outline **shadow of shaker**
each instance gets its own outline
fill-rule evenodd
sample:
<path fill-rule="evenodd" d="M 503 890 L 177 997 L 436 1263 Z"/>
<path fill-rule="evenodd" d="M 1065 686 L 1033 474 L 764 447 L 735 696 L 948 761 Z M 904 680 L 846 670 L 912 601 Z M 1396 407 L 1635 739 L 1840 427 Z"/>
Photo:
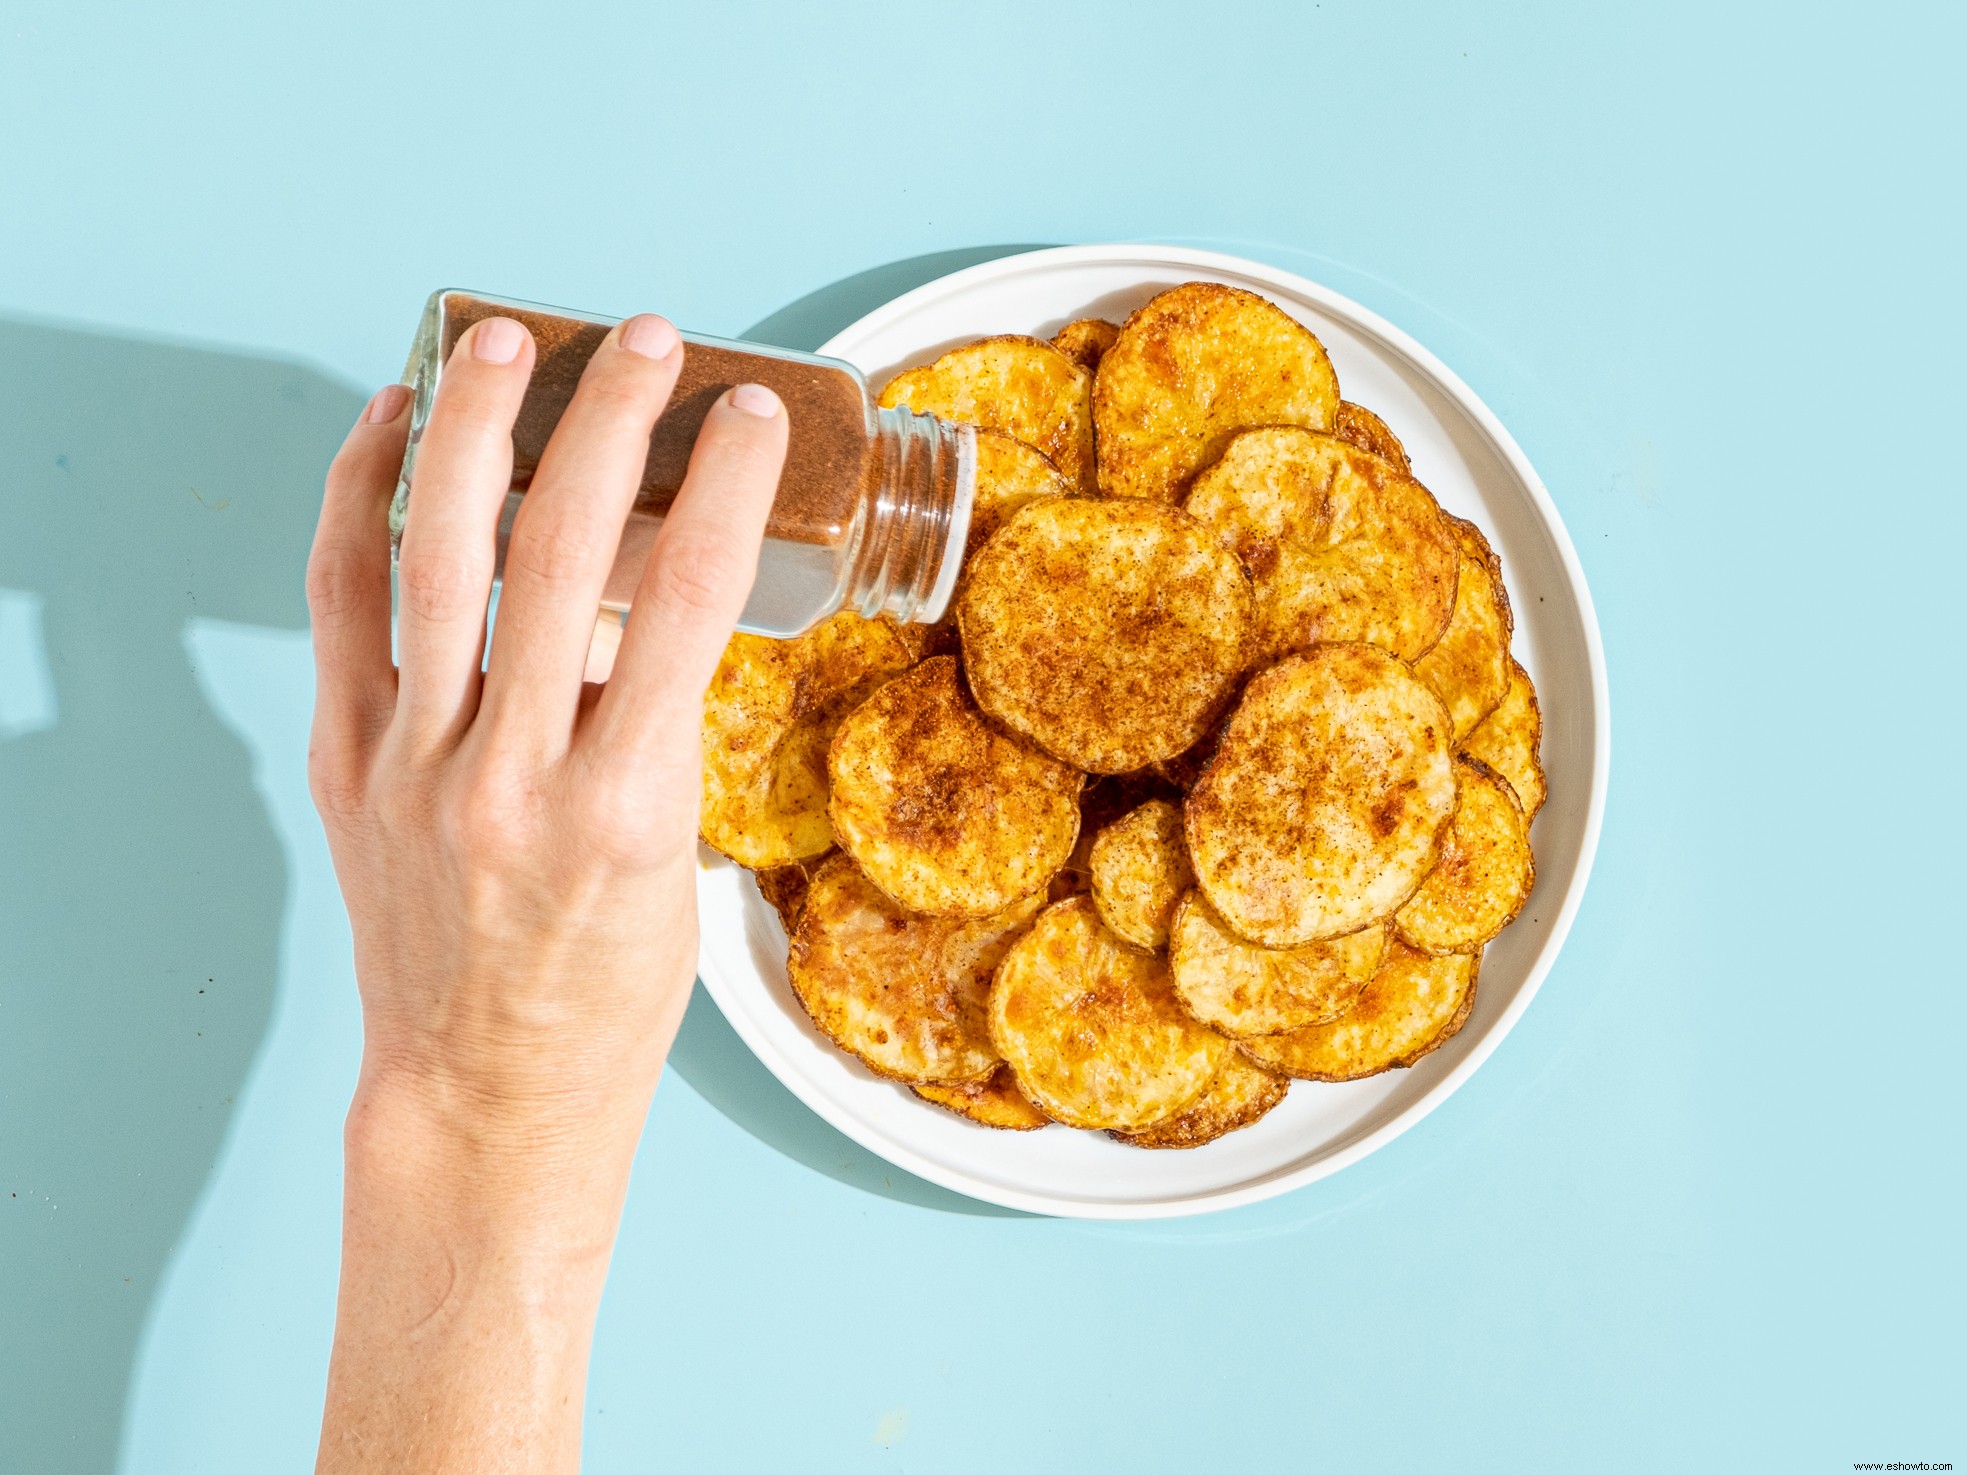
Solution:
<path fill-rule="evenodd" d="M 263 1039 L 274 994 L 288 869 L 244 746 L 217 718 L 197 683 L 185 646 L 186 620 L 197 615 L 299 630 L 307 625 L 301 577 L 326 463 L 362 403 L 345 388 L 291 364 L 0 321 L 0 584 L 39 596 L 56 705 L 53 726 L 0 743 L 0 1282 L 0 1421 L 9 1469 L 98 1473 L 114 1470 L 129 1377 L 149 1302 L 219 1153 L 236 1094 Z"/>
<path fill-rule="evenodd" d="M 734 1123 L 779 1152 L 838 1181 L 884 1197 L 940 1211 L 992 1217 L 1030 1217 L 954 1193 L 892 1166 L 839 1132 L 800 1102 L 749 1051 L 699 984 L 670 1056 L 670 1065 L 696 1092 Z M 844 278 L 795 301 L 752 325 L 741 338 L 809 352 L 855 321 L 900 294 L 959 269 L 1039 247 L 1009 244 L 944 251 L 897 261 Z"/>

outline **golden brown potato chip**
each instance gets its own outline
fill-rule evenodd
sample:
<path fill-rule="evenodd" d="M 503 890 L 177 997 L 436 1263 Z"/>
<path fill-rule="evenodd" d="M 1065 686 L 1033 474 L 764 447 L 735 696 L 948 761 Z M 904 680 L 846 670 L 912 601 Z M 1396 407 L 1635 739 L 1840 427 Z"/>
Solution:
<path fill-rule="evenodd" d="M 913 649 L 896 624 L 841 612 L 795 639 L 781 641 L 743 633 L 733 636 L 706 693 L 704 707 L 701 836 L 709 846 L 755 871 L 819 857 L 834 844 L 827 812 L 827 750 L 840 721 L 875 689 L 914 663 Z"/>
<path fill-rule="evenodd" d="M 1230 1056 L 1196 1103 L 1175 1117 L 1136 1132 L 1114 1132 L 1109 1135 L 1129 1145 L 1145 1148 L 1176 1149 L 1196 1147 L 1254 1123 L 1285 1098 L 1290 1079 L 1266 1070 L 1239 1054 Z"/>
<path fill-rule="evenodd" d="M 1251 573 L 1256 595 L 1256 658 L 1269 659 L 1324 641 L 1365 641 L 1411 661 L 1440 640 L 1454 608 L 1460 549 L 1431 493 L 1382 459 L 1328 435 L 1287 426 L 1247 430 L 1232 437 L 1219 460 L 1198 475 L 1184 506 L 1219 537 Z"/>
<path fill-rule="evenodd" d="M 1077 897 L 1051 905 L 1000 962 L 989 1000 L 989 1034 L 1027 1096 L 1047 1114 L 1072 1126 L 1136 1131 L 1181 1113 L 1200 1097 L 1232 1048 L 1228 1039 L 1195 1023 L 1180 1007 L 1162 960 L 1125 945 L 1105 928 L 1089 898 Z"/>
<path fill-rule="evenodd" d="M 1102 830 L 1141 804 L 1155 798 L 1170 799 L 1176 797 L 1173 789 L 1149 771 L 1122 775 L 1100 775 L 1090 777 L 1081 792 L 1079 836 L 1071 856 L 1051 883 L 1050 896 L 1055 901 L 1074 895 L 1091 893 L 1092 878 L 1092 848 Z"/>
<path fill-rule="evenodd" d="M 878 402 L 886 409 L 905 403 L 917 412 L 1004 432 L 1039 450 L 1060 470 L 1074 492 L 1091 491 L 1094 485 L 1093 432 L 1091 413 L 1092 374 L 1046 340 L 1016 335 L 989 337 L 950 351 L 927 366 L 905 371 L 885 385 Z"/>
<path fill-rule="evenodd" d="M 1386 961 L 1349 1011 L 1332 1021 L 1292 1032 L 1238 1041 L 1236 1046 L 1258 1064 L 1295 1078 L 1331 1082 L 1355 1080 L 1414 1063 L 1458 1033 L 1474 1002 L 1479 954 L 1453 954 L 1434 959 L 1395 941 L 1390 945 Z"/>
<path fill-rule="evenodd" d="M 1177 906 L 1170 934 L 1169 964 L 1176 991 L 1191 1014 L 1201 1022 L 1237 1037 L 1264 1035 L 1301 1028 L 1337 1017 L 1348 1009 L 1380 966 L 1388 939 L 1388 926 L 1378 922 L 1353 934 L 1296 948 L 1272 949 L 1249 943 L 1231 933 L 1199 890 L 1188 893 Z"/>
<path fill-rule="evenodd" d="M 1181 509 L 1130 499 L 1063 498 L 1030 502 L 1011 517 L 971 561 L 956 603 L 964 660 L 978 704 L 990 715 L 1062 760 L 1092 773 L 1124 773 L 1179 753 L 1203 736 L 1226 705 L 1244 665 L 1251 610 L 1250 584 L 1233 556 Z"/>
<path fill-rule="evenodd" d="M 982 1081 L 998 1068 L 999 1056 L 988 1035 L 986 1003 L 994 967 L 1041 909 L 1042 898 L 1031 897 L 987 918 L 967 919 L 910 916 L 895 905 L 844 855 L 836 855 L 817 871 L 789 949 L 788 974 L 795 994 L 822 1032 L 882 1076 L 910 1083 Z"/>
<path fill-rule="evenodd" d="M 1018 508 L 1039 497 L 1068 495 L 1069 487 L 1055 466 L 1041 452 L 1001 431 L 981 430 L 977 431 L 977 460 L 975 492 L 965 555 L 974 554 L 1005 519 Z"/>
<path fill-rule="evenodd" d="M 827 857 L 823 856 L 813 861 L 791 863 L 754 872 L 754 879 L 763 897 L 777 914 L 788 937 L 793 932 L 809 891 L 812 875 Z M 836 853 L 829 849 L 827 856 Z"/>
<path fill-rule="evenodd" d="M 1093 399 L 1098 445 L 1098 486 L 1102 494 L 1179 501 L 1195 473 L 1218 458 L 1231 435 L 1250 426 L 1299 425 L 1322 431 L 1331 427 L 1339 402 L 1337 381 L 1324 348 L 1315 335 L 1274 304 L 1248 291 L 1193 281 L 1161 293 L 1133 314 L 1100 361 Z"/>
<path fill-rule="evenodd" d="M 1388 915 L 1412 895 L 1436 860 L 1440 835 L 1454 810 L 1456 782 L 1445 708 L 1406 664 L 1376 646 L 1325 644 L 1279 663 L 1251 680 L 1212 761 L 1186 801 L 1186 835 L 1199 886 L 1228 926 L 1245 939 L 1279 949 L 1344 935 Z"/>
<path fill-rule="evenodd" d="M 934 657 L 885 685 L 841 723 L 830 751 L 830 815 L 840 844 L 877 886 L 908 910 L 936 916 L 984 916 L 1041 891 L 1070 855 L 1077 833 L 1081 774 L 987 725 L 963 691 L 955 657 Z"/>
<path fill-rule="evenodd" d="M 1087 318 L 1071 322 L 1054 334 L 1051 342 L 1061 351 L 1089 370 L 1096 370 L 1099 361 L 1118 335 L 1119 326 L 1105 319 Z"/>
<path fill-rule="evenodd" d="M 919 1085 L 912 1087 L 915 1095 L 988 1128 L 1019 1131 L 1034 1130 L 1049 1125 L 1052 1120 L 1030 1102 L 1019 1088 L 1009 1067 L 1001 1064 L 984 1082 L 947 1085 Z"/>
<path fill-rule="evenodd" d="M 1102 920 L 1120 938 L 1150 952 L 1167 947 L 1169 923 L 1177 902 L 1194 881 L 1184 846 L 1181 807 L 1163 798 L 1146 802 L 1100 832 L 1089 854 L 1091 893 Z"/>
<path fill-rule="evenodd" d="M 1374 454 L 1391 463 L 1403 473 L 1411 475 L 1411 463 L 1403 445 L 1384 420 L 1372 411 L 1350 401 L 1341 401 L 1336 412 L 1332 432 L 1338 438 Z"/>
<path fill-rule="evenodd" d="M 1534 686 L 1521 665 L 1511 659 L 1509 685 L 1502 701 L 1462 742 L 1461 752 L 1487 764 L 1511 784 L 1528 818 L 1534 818 L 1546 798 L 1546 780 L 1540 761 L 1541 713 Z"/>
<path fill-rule="evenodd" d="M 1460 781 L 1457 808 L 1445 836 L 1441 857 L 1415 894 L 1393 917 L 1401 939 L 1417 950 L 1433 954 L 1476 951 L 1501 932 L 1520 911 L 1535 881 L 1527 819 L 1513 790 L 1493 769 L 1477 760 L 1456 759 Z"/>
<path fill-rule="evenodd" d="M 1466 737 L 1503 699 L 1510 681 L 1509 645 L 1513 620 L 1503 581 L 1501 562 L 1478 527 L 1465 520 L 1442 514 L 1462 551 L 1452 616 L 1438 643 L 1413 662 L 1416 674 L 1439 694 L 1449 711 L 1456 739 Z"/>

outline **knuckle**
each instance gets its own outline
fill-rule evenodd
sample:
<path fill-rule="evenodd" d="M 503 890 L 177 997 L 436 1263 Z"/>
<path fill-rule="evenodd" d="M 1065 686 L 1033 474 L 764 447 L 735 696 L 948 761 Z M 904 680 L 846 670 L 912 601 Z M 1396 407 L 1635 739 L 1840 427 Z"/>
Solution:
<path fill-rule="evenodd" d="M 664 549 L 652 572 L 657 599 L 665 605 L 691 614 L 721 615 L 734 606 L 747 572 L 741 554 L 720 540 L 702 535 L 677 539 Z"/>
<path fill-rule="evenodd" d="M 611 365 L 607 372 L 600 372 L 580 385 L 577 395 L 585 410 L 605 419 L 641 420 L 652 418 L 655 406 L 655 386 L 651 376 L 626 370 L 626 365 Z"/>
<path fill-rule="evenodd" d="M 601 556 L 601 545 L 591 529 L 564 518 L 534 526 L 521 526 L 514 534 L 507 549 L 506 566 L 508 581 L 515 575 L 554 588 L 577 584 L 593 568 Z"/>
<path fill-rule="evenodd" d="M 373 593 L 372 581 L 367 577 L 366 561 L 355 548 L 338 544 L 326 544 L 317 547 L 309 558 L 306 579 L 306 597 L 311 616 L 317 621 L 327 623 L 341 622 L 357 612 Z"/>
<path fill-rule="evenodd" d="M 447 623 L 471 615 L 482 614 L 483 582 L 476 560 L 443 550 L 406 550 L 399 561 L 398 576 L 399 593 L 404 609 L 415 617 L 430 623 Z"/>
<path fill-rule="evenodd" d="M 539 795 L 537 788 L 509 771 L 504 765 L 477 764 L 445 794 L 438 808 L 438 822 L 445 841 L 457 852 L 484 856 L 516 853 L 531 845 L 538 827 Z"/>
<path fill-rule="evenodd" d="M 326 818 L 337 823 L 346 824 L 360 817 L 369 807 L 369 788 L 365 775 L 335 750 L 318 741 L 310 745 L 308 759 L 308 777 L 311 796 L 319 812 Z"/>

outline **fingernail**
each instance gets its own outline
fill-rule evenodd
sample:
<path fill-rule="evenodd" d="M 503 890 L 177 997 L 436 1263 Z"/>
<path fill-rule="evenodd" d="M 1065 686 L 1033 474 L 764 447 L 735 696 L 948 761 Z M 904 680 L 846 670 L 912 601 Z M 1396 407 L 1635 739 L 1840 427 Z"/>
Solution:
<path fill-rule="evenodd" d="M 524 339 L 524 330 L 512 319 L 492 318 L 480 322 L 473 331 L 472 354 L 478 361 L 495 364 L 507 364 L 513 362 L 520 352 Z"/>
<path fill-rule="evenodd" d="M 619 341 L 625 349 L 654 360 L 667 359 L 680 344 L 679 332 L 667 319 L 658 315 L 643 314 L 629 319 L 623 326 Z"/>
<path fill-rule="evenodd" d="M 401 384 L 390 384 L 377 391 L 367 406 L 364 417 L 365 423 L 375 425 L 384 424 L 394 421 L 409 403 L 410 393 L 408 386 Z"/>
<path fill-rule="evenodd" d="M 730 394 L 730 402 L 734 408 L 762 418 L 770 418 L 779 413 L 782 407 L 779 397 L 770 389 L 760 384 L 748 383 L 735 387 Z"/>

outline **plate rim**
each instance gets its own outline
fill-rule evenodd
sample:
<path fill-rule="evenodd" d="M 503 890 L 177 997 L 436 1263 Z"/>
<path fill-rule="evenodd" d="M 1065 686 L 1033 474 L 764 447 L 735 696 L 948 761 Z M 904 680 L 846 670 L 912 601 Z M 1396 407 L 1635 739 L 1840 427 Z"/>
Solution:
<path fill-rule="evenodd" d="M 835 333 L 816 351 L 823 356 L 842 357 L 842 346 L 876 333 L 927 304 L 966 292 L 976 285 L 1063 266 L 1107 266 L 1195 268 L 1298 295 L 1374 338 L 1435 384 L 1487 436 L 1531 498 L 1553 543 L 1578 611 L 1590 680 L 1593 727 L 1589 794 L 1575 873 L 1543 946 L 1503 1013 L 1454 1068 L 1393 1118 L 1309 1163 L 1278 1170 L 1234 1186 L 1147 1200 L 1123 1201 L 1064 1199 L 993 1183 L 933 1161 L 884 1136 L 813 1090 L 771 1039 L 752 1029 L 744 1008 L 725 1005 L 723 980 L 698 967 L 698 979 L 733 1029 L 782 1086 L 834 1128 L 875 1155 L 935 1185 L 979 1201 L 1047 1217 L 1111 1221 L 1136 1221 L 1187 1217 L 1255 1204 L 1319 1181 L 1369 1156 L 1416 1126 L 1459 1090 L 1510 1034 L 1546 980 L 1566 942 L 1595 868 L 1610 778 L 1611 708 L 1604 648 L 1593 597 L 1568 528 L 1533 464 L 1494 412 L 1448 365 L 1394 323 L 1352 299 L 1299 273 L 1247 258 L 1200 248 L 1146 243 L 1116 243 L 1046 247 L 1007 255 L 956 270 L 897 296 Z"/>

